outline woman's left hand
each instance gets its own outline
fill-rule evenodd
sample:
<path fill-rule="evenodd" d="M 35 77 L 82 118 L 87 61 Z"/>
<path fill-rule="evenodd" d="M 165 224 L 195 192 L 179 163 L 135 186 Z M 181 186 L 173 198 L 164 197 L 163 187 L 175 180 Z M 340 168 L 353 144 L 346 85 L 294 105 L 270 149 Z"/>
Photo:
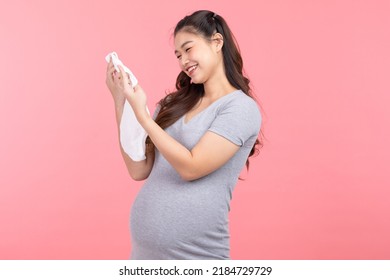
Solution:
<path fill-rule="evenodd" d="M 120 70 L 115 79 L 115 83 L 123 92 L 130 105 L 131 105 L 138 120 L 139 121 L 147 115 L 149 115 L 146 110 L 147 102 L 147 97 L 143 89 L 138 84 L 133 88 L 131 81 L 128 75 L 120 65 L 117 66 Z"/>

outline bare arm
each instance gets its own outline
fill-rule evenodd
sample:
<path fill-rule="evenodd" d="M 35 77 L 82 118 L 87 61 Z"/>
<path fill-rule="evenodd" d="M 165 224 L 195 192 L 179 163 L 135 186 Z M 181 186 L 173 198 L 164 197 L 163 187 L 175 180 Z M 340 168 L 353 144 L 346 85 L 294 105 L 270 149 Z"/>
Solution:
<path fill-rule="evenodd" d="M 149 175 L 153 166 L 154 160 L 154 150 L 146 153 L 146 159 L 141 161 L 133 161 L 124 151 L 119 140 L 120 150 L 129 174 L 131 178 L 138 181 L 146 179 Z M 120 91 L 116 90 L 113 86 L 113 75 L 115 75 L 115 69 L 111 61 L 107 68 L 107 72 L 106 83 L 113 97 L 115 106 L 116 118 L 118 133 L 118 141 L 120 138 L 120 123 L 123 112 L 124 105 L 125 101 L 125 96 Z"/>
<path fill-rule="evenodd" d="M 145 180 L 149 175 L 153 166 L 154 160 L 154 149 L 146 154 L 146 159 L 141 161 L 133 161 L 124 151 L 120 142 L 119 141 L 119 145 L 121 153 L 127 168 L 128 172 L 132 179 L 137 180 L 135 181 Z M 123 105 L 116 105 L 116 117 L 118 133 L 118 139 L 120 139 L 120 123 L 123 112 Z"/>

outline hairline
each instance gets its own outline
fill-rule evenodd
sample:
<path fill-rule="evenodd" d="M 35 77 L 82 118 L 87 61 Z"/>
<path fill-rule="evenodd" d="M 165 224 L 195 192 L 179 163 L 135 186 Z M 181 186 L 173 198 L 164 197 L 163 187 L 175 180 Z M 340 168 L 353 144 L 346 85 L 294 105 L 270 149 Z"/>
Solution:
<path fill-rule="evenodd" d="M 210 42 L 211 42 L 211 36 L 209 37 L 207 37 L 201 32 L 193 26 L 189 25 L 185 25 L 187 26 L 184 26 L 178 30 L 174 32 L 174 38 L 180 32 L 185 32 L 193 34 L 201 37 Z"/>

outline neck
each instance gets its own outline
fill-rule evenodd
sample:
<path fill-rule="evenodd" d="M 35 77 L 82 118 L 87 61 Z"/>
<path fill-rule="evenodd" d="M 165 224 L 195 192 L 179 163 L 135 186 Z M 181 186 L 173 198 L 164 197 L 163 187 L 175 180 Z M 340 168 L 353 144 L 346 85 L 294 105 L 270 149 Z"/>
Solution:
<path fill-rule="evenodd" d="M 223 70 L 223 69 L 217 73 L 203 84 L 204 86 L 204 98 L 212 101 L 217 99 L 236 90 L 238 90 L 230 84 Z"/>

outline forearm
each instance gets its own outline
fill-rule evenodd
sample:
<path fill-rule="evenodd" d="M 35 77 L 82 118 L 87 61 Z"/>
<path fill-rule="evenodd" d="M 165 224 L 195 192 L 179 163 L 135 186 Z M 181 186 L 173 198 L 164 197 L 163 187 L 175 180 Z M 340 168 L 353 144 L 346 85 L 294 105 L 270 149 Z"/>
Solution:
<path fill-rule="evenodd" d="M 120 144 L 119 143 L 120 147 L 121 153 L 127 168 L 129 174 L 132 179 L 136 181 L 145 180 L 149 175 L 151 171 L 154 161 L 154 151 L 150 151 L 152 152 L 146 154 L 146 159 L 141 161 L 133 161 L 124 151 Z"/>
<path fill-rule="evenodd" d="M 122 116 L 124 108 L 125 100 L 124 98 L 124 100 L 120 100 L 114 101 L 115 109 L 116 120 L 118 131 L 118 136 L 119 134 L 119 129 Z"/>
<path fill-rule="evenodd" d="M 187 148 L 177 141 L 162 129 L 150 116 L 145 114 L 141 117 L 139 117 L 139 121 L 146 131 L 154 144 L 159 151 L 165 158 L 174 168 L 178 172 L 182 178 L 186 180 L 190 180 L 194 171 L 195 166 L 193 157 L 191 152 Z"/>
<path fill-rule="evenodd" d="M 124 108 L 124 102 L 118 101 L 115 104 L 115 110 L 117 126 L 118 136 L 118 141 L 121 153 L 129 174 L 133 180 L 142 180 L 146 179 L 149 175 L 154 161 L 154 151 L 151 152 L 145 155 L 147 159 L 140 161 L 133 161 L 124 151 L 120 142 L 120 124 Z"/>

